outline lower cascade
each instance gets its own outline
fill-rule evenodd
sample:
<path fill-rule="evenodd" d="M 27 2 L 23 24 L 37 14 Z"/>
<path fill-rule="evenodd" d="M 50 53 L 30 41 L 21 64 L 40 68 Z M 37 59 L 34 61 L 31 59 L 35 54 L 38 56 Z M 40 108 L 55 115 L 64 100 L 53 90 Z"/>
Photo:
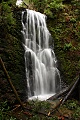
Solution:
<path fill-rule="evenodd" d="M 49 43 L 52 39 L 51 35 L 48 30 L 46 24 L 46 17 L 45 15 L 40 13 L 33 10 L 26 9 L 26 10 L 22 12 L 22 30 L 23 40 L 24 40 L 23 44 L 25 51 L 25 67 L 26 71 L 27 89 L 28 99 L 33 99 L 37 98 L 41 100 L 44 100 L 55 94 L 60 91 L 60 81 L 61 83 L 59 71 L 57 68 L 57 62 L 54 51 L 50 48 Z"/>

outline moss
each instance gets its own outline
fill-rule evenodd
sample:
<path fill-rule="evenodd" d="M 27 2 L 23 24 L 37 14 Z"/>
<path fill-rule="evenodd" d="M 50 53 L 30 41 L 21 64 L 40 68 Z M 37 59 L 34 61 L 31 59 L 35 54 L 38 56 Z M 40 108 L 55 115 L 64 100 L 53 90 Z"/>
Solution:
<path fill-rule="evenodd" d="M 24 59 L 24 50 L 22 45 L 22 41 L 21 30 L 22 29 L 21 22 L 21 16 L 22 8 L 18 8 L 12 5 L 8 8 L 12 9 L 13 18 L 15 19 L 13 19 L 15 22 L 14 26 L 13 23 L 9 24 L 7 23 L 9 22 L 6 22 L 7 26 L 5 28 L 4 20 L 2 24 L 0 21 L 0 27 L 2 31 L 0 31 L 1 32 L 0 35 L 0 50 L 1 54 L 0 55 L 2 59 L 9 74 L 11 78 L 13 84 L 16 88 L 20 95 L 23 93 L 25 94 L 25 88 L 26 90 L 25 83 L 26 85 L 25 76 L 25 67 L 24 62 L 25 64 Z M 0 69 L 1 76 L 0 79 L 5 80 L 6 80 L 6 76 L 4 75 L 3 70 Z M 2 13 L 2 7 L 0 10 Z M 5 12 L 6 11 L 3 11 L 5 15 L 6 15 Z M 8 4 L 6 1 L 5 3 L 8 5 Z M 1 3 L 0 6 L 1 8 Z M 7 21 L 6 19 L 5 21 Z M 23 97 L 22 95 L 21 97 Z"/>
<path fill-rule="evenodd" d="M 76 16 L 75 12 L 78 8 L 71 9 L 74 7 L 69 4 L 70 5 L 65 5 L 65 6 L 61 13 L 59 12 L 58 12 L 54 15 L 57 17 L 53 18 L 49 16 L 48 20 L 47 21 L 48 27 L 53 37 L 54 41 L 54 48 L 58 61 L 58 65 L 61 75 L 62 80 L 68 83 L 69 84 L 71 83 L 76 76 L 77 75 L 78 75 L 80 70 L 79 65 L 79 55 L 80 51 L 79 40 L 79 20 L 77 19 L 78 15 Z"/>

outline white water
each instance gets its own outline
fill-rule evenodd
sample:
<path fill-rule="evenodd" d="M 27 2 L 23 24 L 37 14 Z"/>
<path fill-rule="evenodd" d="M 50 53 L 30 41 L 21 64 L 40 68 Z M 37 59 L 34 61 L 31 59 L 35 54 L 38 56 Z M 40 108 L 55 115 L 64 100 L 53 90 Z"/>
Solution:
<path fill-rule="evenodd" d="M 41 99 L 44 100 L 51 96 L 60 90 L 60 77 L 59 72 L 56 66 L 57 62 L 54 51 L 53 50 L 49 48 L 49 43 L 51 36 L 51 35 L 48 30 L 46 24 L 46 17 L 45 15 L 35 11 L 26 9 L 28 10 L 22 12 L 22 28 L 23 26 L 22 32 L 24 40 L 24 45 L 23 43 L 25 50 L 25 64 L 26 74 L 27 84 L 28 98 L 31 99 L 37 98 L 41 100 Z"/>
<path fill-rule="evenodd" d="M 22 5 L 23 0 L 17 0 L 16 3 L 17 7 L 18 6 Z"/>

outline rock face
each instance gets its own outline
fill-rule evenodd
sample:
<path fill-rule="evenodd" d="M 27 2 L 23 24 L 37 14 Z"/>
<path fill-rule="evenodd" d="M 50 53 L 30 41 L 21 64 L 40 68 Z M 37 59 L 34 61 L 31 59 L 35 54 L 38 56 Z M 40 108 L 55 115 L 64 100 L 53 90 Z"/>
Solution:
<path fill-rule="evenodd" d="M 79 74 L 80 70 L 80 45 L 79 40 L 80 42 L 80 37 L 78 36 L 80 36 L 79 32 L 80 30 L 79 26 L 80 22 L 79 23 L 80 19 L 79 14 L 80 11 L 77 4 L 76 5 L 76 7 L 74 7 L 75 5 L 73 4 L 64 4 L 65 7 L 60 11 L 58 10 L 55 14 L 54 10 L 52 11 L 53 17 L 52 19 L 48 17 L 47 24 L 50 31 L 54 39 L 54 47 L 55 51 L 58 61 L 59 65 L 59 69 L 61 73 L 61 77 L 63 81 L 64 80 L 67 84 L 70 84 L 75 77 Z M 77 13 L 75 12 L 76 10 L 77 12 Z M 51 42 L 50 44 L 52 44 Z"/>
<path fill-rule="evenodd" d="M 21 99 L 24 99 L 24 96 L 26 96 L 26 92 L 25 91 L 26 88 L 25 85 L 26 87 L 25 83 L 26 85 L 25 78 L 25 74 L 24 57 L 24 50 L 22 44 L 21 29 L 22 29 L 21 20 L 21 15 L 22 9 L 17 8 L 13 8 L 13 14 L 15 23 L 16 24 L 12 25 L 5 26 L 5 25 L 4 21 L 3 23 L 0 22 L 1 33 L 0 34 L 0 56 L 2 59 L 9 74 L 11 78 L 13 84 L 18 92 L 19 96 L 20 94 Z M 8 83 L 5 75 L 2 68 L 1 67 L 0 65 L 0 101 L 7 100 L 10 102 L 15 102 L 15 97 Z M 2 8 L 1 11 L 2 13 Z"/>

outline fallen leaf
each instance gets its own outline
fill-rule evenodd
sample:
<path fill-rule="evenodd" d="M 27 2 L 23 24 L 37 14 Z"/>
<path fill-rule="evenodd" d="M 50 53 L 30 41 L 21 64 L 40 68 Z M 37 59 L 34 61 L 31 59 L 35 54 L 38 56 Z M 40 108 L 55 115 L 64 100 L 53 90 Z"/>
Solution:
<path fill-rule="evenodd" d="M 28 112 L 22 112 L 25 114 L 29 116 L 32 116 L 32 114 Z"/>
<path fill-rule="evenodd" d="M 58 119 L 59 120 L 65 120 L 63 116 L 59 116 Z"/>
<path fill-rule="evenodd" d="M 50 111 L 48 114 L 49 117 L 50 113 Z"/>

